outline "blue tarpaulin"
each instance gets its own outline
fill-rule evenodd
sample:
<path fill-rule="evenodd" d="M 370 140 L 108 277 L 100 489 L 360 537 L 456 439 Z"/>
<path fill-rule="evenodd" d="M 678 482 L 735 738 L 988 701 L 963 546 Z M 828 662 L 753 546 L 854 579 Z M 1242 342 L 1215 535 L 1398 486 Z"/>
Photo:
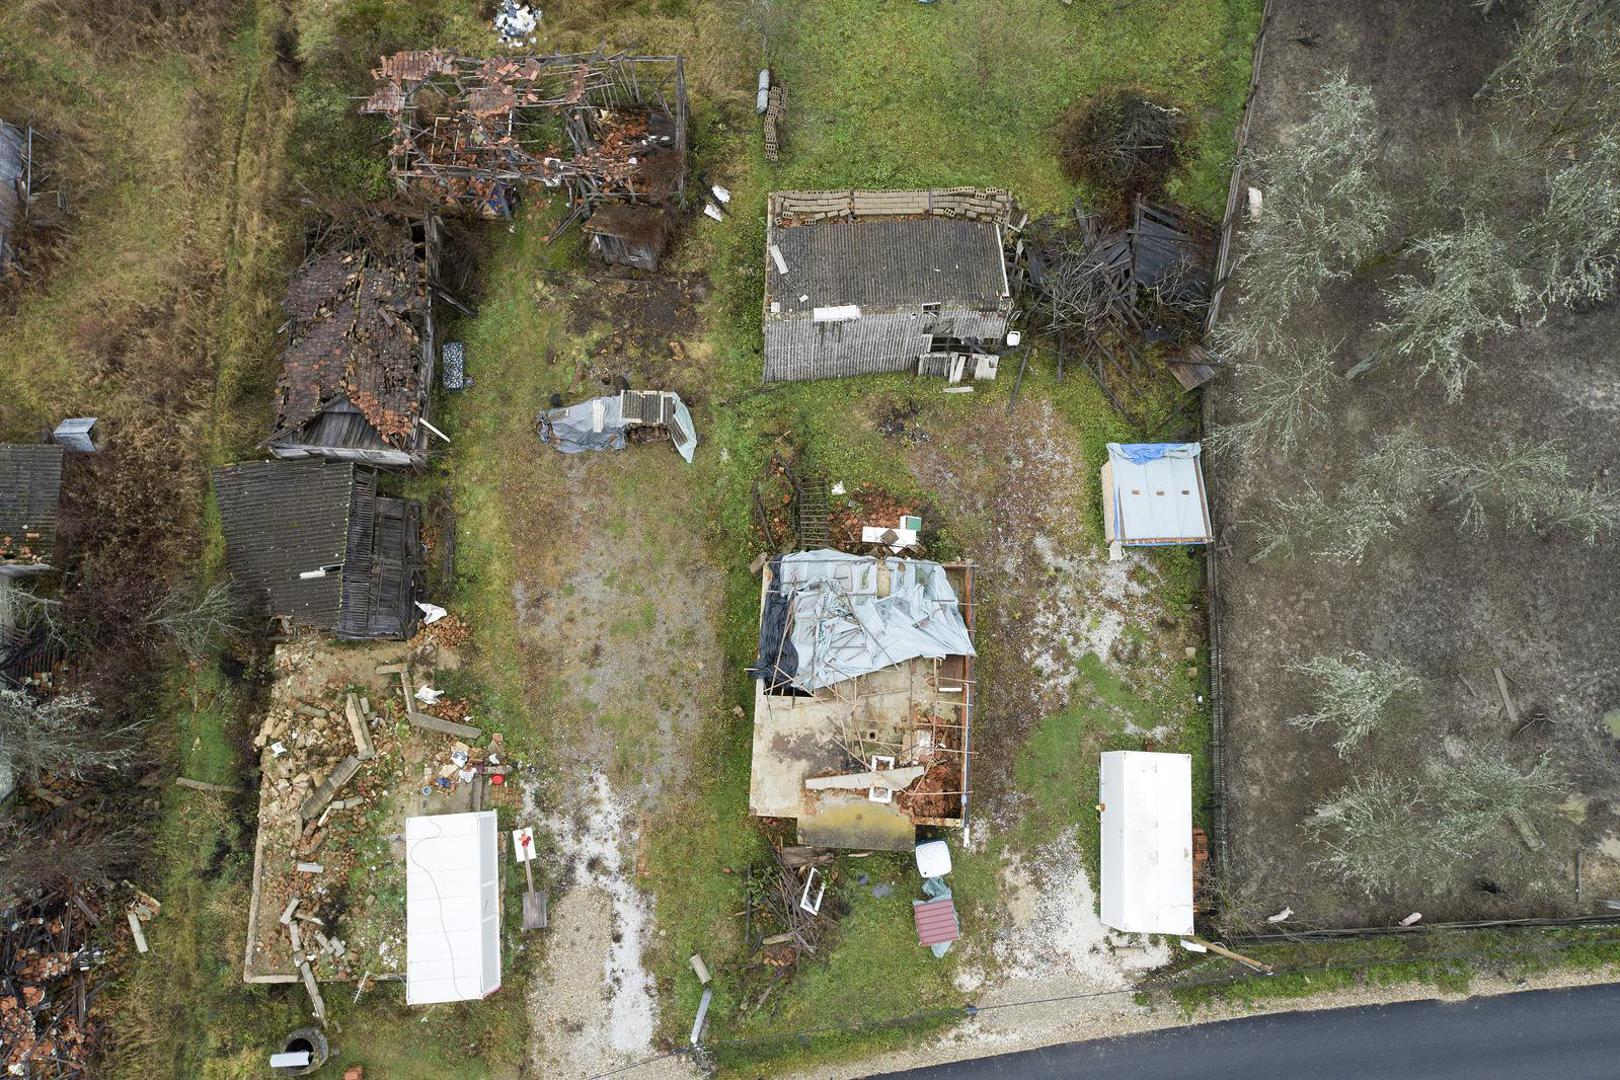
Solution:
<path fill-rule="evenodd" d="M 1175 443 L 1157 443 L 1127 444 L 1109 443 L 1108 449 L 1116 452 L 1134 464 L 1142 464 L 1168 457 L 1192 457 L 1198 455 L 1199 448 L 1197 444 Z"/>

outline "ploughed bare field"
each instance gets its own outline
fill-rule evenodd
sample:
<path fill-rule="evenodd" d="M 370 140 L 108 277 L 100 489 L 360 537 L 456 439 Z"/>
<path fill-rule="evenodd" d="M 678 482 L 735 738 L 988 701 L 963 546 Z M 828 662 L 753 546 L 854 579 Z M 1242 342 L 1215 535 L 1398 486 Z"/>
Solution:
<path fill-rule="evenodd" d="M 1268 539 L 1256 522 L 1270 498 L 1309 483 L 1333 491 L 1376 439 L 1411 424 L 1425 444 L 1475 450 L 1510 436 L 1557 444 L 1581 481 L 1611 488 L 1620 476 L 1620 447 L 1613 438 L 1620 401 L 1620 370 L 1614 362 L 1620 311 L 1613 304 L 1576 314 L 1566 312 L 1479 348 L 1480 368 L 1457 401 L 1394 362 L 1332 390 L 1323 419 L 1288 456 L 1212 454 L 1227 721 L 1232 896 L 1238 913 L 1252 917 L 1291 907 L 1297 914 L 1287 925 L 1386 926 L 1418 910 L 1430 921 L 1569 915 L 1602 910 L 1604 898 L 1620 896 L 1620 756 L 1605 716 L 1620 707 L 1620 641 L 1614 630 L 1620 575 L 1614 534 L 1592 546 L 1564 530 L 1540 534 L 1504 526 L 1501 513 L 1480 532 L 1460 531 L 1452 492 L 1438 489 L 1403 527 L 1375 541 L 1358 565 L 1340 566 L 1303 554 L 1249 562 Z M 1340 4 L 1323 1 L 1279 3 L 1269 35 L 1250 146 L 1263 149 L 1309 110 L 1303 94 L 1342 69 L 1377 94 L 1386 167 L 1398 184 L 1421 182 L 1426 152 L 1476 106 L 1472 97 L 1510 45 L 1511 19 L 1450 2 Z M 1372 896 L 1315 865 L 1321 851 L 1300 827 L 1314 807 L 1351 779 L 1375 769 L 1424 785 L 1470 752 L 1489 755 L 1526 772 L 1544 757 L 1559 774 L 1566 795 L 1530 838 L 1508 821 L 1472 848 L 1452 881 L 1417 878 Z M 1286 667 L 1290 660 L 1351 649 L 1404 661 L 1422 680 L 1400 720 L 1342 759 L 1331 736 L 1290 726 L 1286 719 L 1311 710 L 1311 685 Z M 1382 269 L 1334 288 L 1308 318 L 1318 330 L 1356 343 L 1382 315 Z M 1215 423 L 1231 417 L 1234 386 L 1223 379 L 1210 387 Z M 1519 718 L 1511 720 L 1498 688 L 1499 667 Z"/>

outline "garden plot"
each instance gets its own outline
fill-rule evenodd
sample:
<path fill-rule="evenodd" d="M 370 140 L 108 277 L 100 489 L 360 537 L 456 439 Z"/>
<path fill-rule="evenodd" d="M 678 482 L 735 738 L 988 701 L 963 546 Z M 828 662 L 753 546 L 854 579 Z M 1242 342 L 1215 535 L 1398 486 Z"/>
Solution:
<path fill-rule="evenodd" d="M 1613 599 L 1620 582 L 1613 537 L 1594 546 L 1569 529 L 1533 533 L 1496 515 L 1479 531 L 1459 528 L 1460 511 L 1450 484 L 1427 490 L 1401 528 L 1381 530 L 1358 563 L 1341 564 L 1306 553 L 1251 562 L 1272 540 L 1258 526 L 1275 494 L 1298 495 L 1307 482 L 1336 492 L 1379 440 L 1409 424 L 1424 443 L 1476 455 L 1502 439 L 1556 446 L 1570 459 L 1577 487 L 1611 489 L 1620 466 L 1615 442 L 1592 434 L 1613 429 L 1620 389 L 1612 359 L 1620 315 L 1612 303 L 1582 313 L 1556 312 L 1543 323 L 1471 346 L 1482 365 L 1456 401 L 1410 365 L 1393 360 L 1353 383 L 1334 378 L 1322 411 L 1290 453 L 1215 454 L 1211 463 L 1223 611 L 1220 631 L 1226 692 L 1233 916 L 1249 923 L 1289 905 L 1298 925 L 1359 926 L 1390 924 L 1418 910 L 1430 921 L 1585 914 L 1602 901 L 1591 882 L 1616 880 L 1620 820 L 1611 803 L 1617 791 L 1615 733 L 1605 721 L 1620 704 L 1612 633 Z M 1374 90 L 1380 163 L 1396 188 L 1418 189 L 1461 122 L 1487 140 L 1474 95 L 1511 44 L 1512 19 L 1445 2 L 1340 4 L 1309 2 L 1282 7 L 1268 35 L 1250 147 L 1263 152 L 1311 110 L 1306 94 L 1342 68 Z M 1300 826 L 1347 785 L 1380 771 L 1427 803 L 1442 800 L 1477 754 L 1521 777 L 1544 766 L 1564 790 L 1518 822 L 1508 816 L 1458 848 L 1467 855 L 1445 876 L 1426 866 L 1372 892 L 1316 864 L 1327 851 Z M 1316 686 L 1289 663 L 1354 652 L 1411 668 L 1417 685 L 1399 695 L 1390 724 L 1341 757 L 1332 731 L 1306 730 L 1286 722 L 1319 706 Z M 1347 360 L 1369 350 L 1367 328 L 1390 313 L 1380 299 L 1394 268 L 1372 265 L 1299 313 L 1302 330 L 1349 342 Z M 1271 370 L 1259 364 L 1210 384 L 1215 423 L 1237 418 L 1236 397 Z M 1406 835 L 1435 835 L 1433 819 L 1414 811 L 1401 826 Z M 1532 208 L 1528 199 L 1509 214 L 1520 221 Z"/>

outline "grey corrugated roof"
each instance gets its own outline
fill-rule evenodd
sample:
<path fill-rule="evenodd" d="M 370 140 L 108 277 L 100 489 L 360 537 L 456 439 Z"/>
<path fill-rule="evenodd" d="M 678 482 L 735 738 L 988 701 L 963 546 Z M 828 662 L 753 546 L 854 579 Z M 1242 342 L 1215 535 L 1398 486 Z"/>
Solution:
<path fill-rule="evenodd" d="M 300 573 L 345 564 L 349 548 L 350 514 L 357 481 L 375 480 L 352 465 L 297 461 L 261 461 L 222 466 L 214 472 L 214 482 L 227 549 L 227 564 L 237 585 L 271 616 L 291 616 L 298 625 L 335 630 L 342 621 L 345 574 L 333 571 L 320 578 L 300 579 Z"/>
<path fill-rule="evenodd" d="M 54 554 L 58 522 L 63 454 L 61 446 L 42 444 L 2 444 L 0 448 L 0 563 L 19 564 L 48 564 Z"/>
<path fill-rule="evenodd" d="M 830 221 L 776 228 L 771 238 L 781 252 L 789 272 L 782 276 L 773 258 L 767 258 L 769 299 L 780 303 L 782 314 L 809 313 L 813 308 L 853 304 L 878 311 L 951 301 L 986 311 L 1000 306 L 1005 284 L 1002 247 L 996 226 L 989 222 L 931 217 L 918 219 Z"/>

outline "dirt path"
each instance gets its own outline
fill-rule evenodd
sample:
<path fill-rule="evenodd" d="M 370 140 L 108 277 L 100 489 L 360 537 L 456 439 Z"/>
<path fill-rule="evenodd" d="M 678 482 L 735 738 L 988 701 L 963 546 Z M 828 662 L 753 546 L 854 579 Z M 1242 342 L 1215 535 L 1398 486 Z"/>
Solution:
<path fill-rule="evenodd" d="M 590 1076 L 652 1056 L 658 1013 L 654 982 L 642 959 L 657 934 L 651 902 L 637 884 L 637 852 L 644 828 L 685 776 L 686 758 L 680 751 L 697 729 L 704 705 L 717 700 L 723 657 L 717 637 L 718 609 L 724 598 L 722 575 L 706 556 L 700 523 L 684 512 L 688 468 L 667 445 L 646 445 L 616 453 L 568 458 L 536 446 L 529 468 L 509 474 L 506 497 L 515 551 L 513 601 L 518 616 L 522 683 L 555 768 L 525 793 L 525 818 L 537 821 L 541 853 L 553 882 L 546 955 L 531 995 L 531 1066 L 539 1075 Z"/>

